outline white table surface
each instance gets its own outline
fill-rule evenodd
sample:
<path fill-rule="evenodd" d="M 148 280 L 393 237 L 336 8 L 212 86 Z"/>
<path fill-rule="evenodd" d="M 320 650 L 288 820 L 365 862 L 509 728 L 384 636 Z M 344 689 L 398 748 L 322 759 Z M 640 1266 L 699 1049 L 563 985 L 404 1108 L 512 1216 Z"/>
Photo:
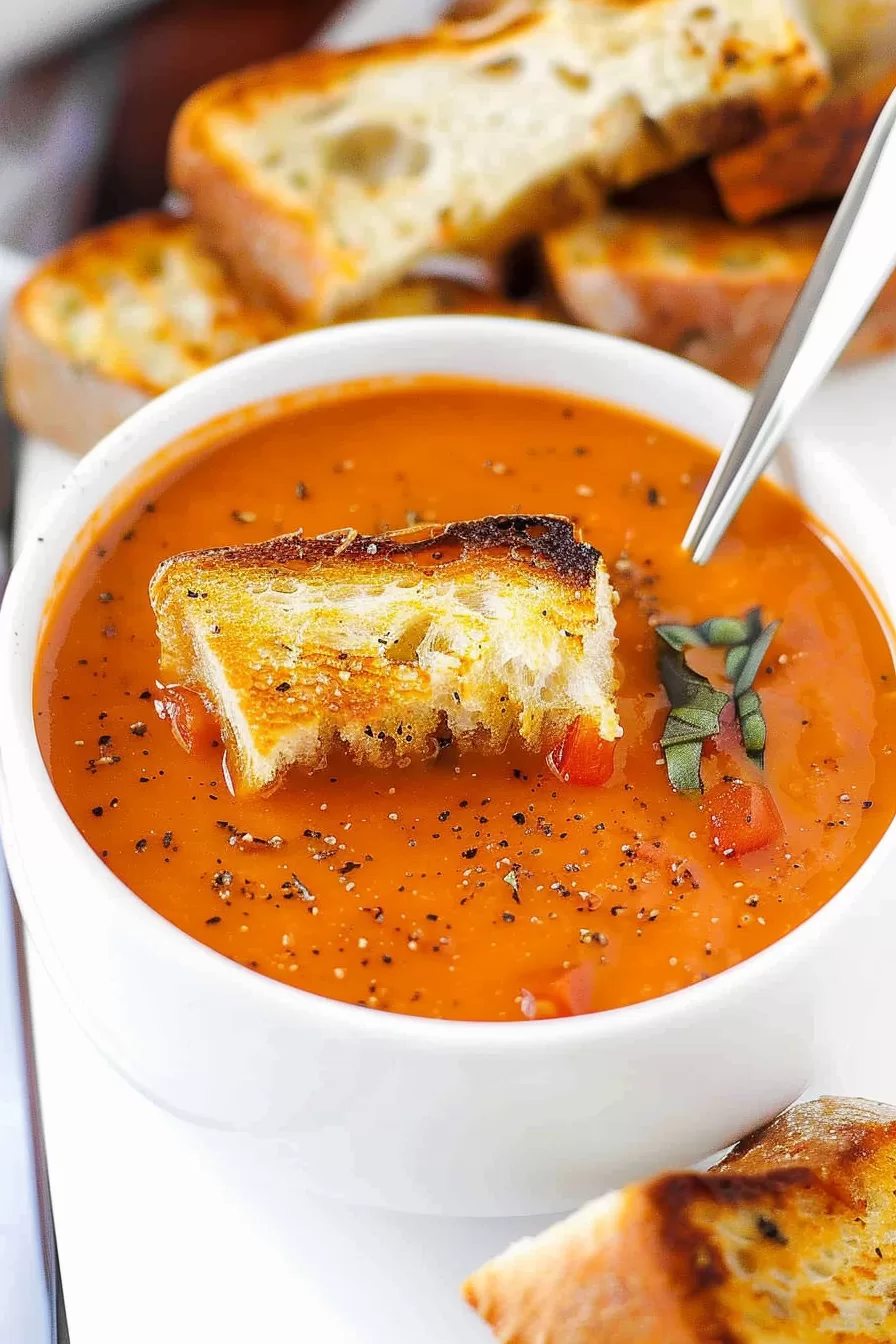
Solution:
<path fill-rule="evenodd" d="M 487 1334 L 458 1299 L 457 1285 L 467 1271 L 516 1237 L 538 1228 L 545 1220 L 443 1220 L 391 1215 L 330 1204 L 284 1185 L 274 1153 L 176 1121 L 131 1090 L 93 1050 L 32 958 L 32 983 L 40 1081 L 60 1257 L 72 1344 L 234 1344 L 281 1344 L 474 1344 Z M 820 438 L 850 456 L 883 499 L 896 509 L 896 360 L 889 360 L 832 377 L 802 419 L 799 433 Z M 820 1066 L 810 1090 L 859 1094 L 896 1102 L 896 1056 L 891 1048 L 892 1001 L 879 989 L 877 1000 L 830 1001 L 819 1029 Z M 48 445 L 31 442 L 25 454 L 19 501 L 19 530 L 27 527 L 49 492 L 73 465 L 69 456 Z M 263 1215 L 255 1193 L 270 1183 L 283 1189 L 278 1218 Z M 889 977 L 868 967 L 868 984 L 884 985 Z M 892 962 L 892 950 L 880 944 L 881 967 Z"/>

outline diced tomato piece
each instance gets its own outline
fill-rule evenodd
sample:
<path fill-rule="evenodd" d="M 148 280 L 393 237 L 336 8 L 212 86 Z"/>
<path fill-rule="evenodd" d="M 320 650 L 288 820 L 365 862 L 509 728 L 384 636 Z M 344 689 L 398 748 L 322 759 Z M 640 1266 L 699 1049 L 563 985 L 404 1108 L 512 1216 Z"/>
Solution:
<path fill-rule="evenodd" d="M 549 1019 L 587 1014 L 595 1010 L 595 992 L 596 986 L 595 967 L 588 963 L 571 968 L 539 990 L 524 990 L 521 1002 L 523 1016 L 532 1019 Z"/>
<path fill-rule="evenodd" d="M 761 850 L 776 842 L 783 835 L 783 823 L 769 788 L 761 784 L 736 781 L 720 783 L 706 793 L 705 798 L 711 825 L 711 846 L 726 857 L 737 857 Z"/>
<path fill-rule="evenodd" d="M 179 686 L 170 686 L 165 688 L 160 702 L 164 716 L 169 722 L 176 740 L 189 754 L 201 749 L 210 749 L 213 743 L 220 735 L 218 722 L 198 693 Z"/>
<path fill-rule="evenodd" d="M 556 1004 L 562 1015 L 572 1016 L 588 1014 L 594 1010 L 594 1002 L 596 983 L 595 965 L 587 963 L 573 967 L 552 983 L 550 997 Z"/>
<path fill-rule="evenodd" d="M 552 771 L 565 783 L 588 786 L 600 786 L 606 783 L 612 775 L 614 766 L 615 742 L 602 738 L 597 723 L 584 716 L 579 716 L 570 726 L 560 744 L 549 753 L 547 762 Z"/>

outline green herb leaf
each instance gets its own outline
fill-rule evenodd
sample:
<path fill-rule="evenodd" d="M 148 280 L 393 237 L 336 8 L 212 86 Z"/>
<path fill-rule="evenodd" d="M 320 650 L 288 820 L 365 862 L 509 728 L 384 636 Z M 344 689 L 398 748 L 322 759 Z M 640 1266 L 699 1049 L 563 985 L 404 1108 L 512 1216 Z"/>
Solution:
<path fill-rule="evenodd" d="M 724 617 L 712 618 L 694 627 L 672 624 L 655 627 L 657 635 L 672 648 L 680 651 L 696 647 L 726 648 L 751 642 L 758 634 L 761 628 L 758 618 L 758 608 L 753 608 L 743 620 Z"/>
<path fill-rule="evenodd" d="M 719 716 L 731 699 L 727 694 L 715 690 L 706 678 L 689 667 L 683 652 L 667 641 L 659 655 L 659 669 L 671 707 L 661 741 L 671 787 L 678 792 L 693 792 L 702 790 L 700 770 L 703 742 L 720 731 Z"/>
<path fill-rule="evenodd" d="M 751 644 L 745 648 L 744 656 L 739 659 L 736 674 L 733 678 L 736 710 L 741 733 L 748 757 L 760 767 L 764 768 L 767 739 L 767 727 L 762 710 L 760 697 L 753 687 L 753 682 L 764 661 L 780 622 L 773 622 L 759 632 Z"/>
<path fill-rule="evenodd" d="M 734 696 L 739 696 L 745 693 L 751 686 L 764 660 L 776 632 L 779 627 L 780 622 L 773 622 L 758 634 L 750 645 L 747 656 L 740 667 L 734 683 Z"/>
<path fill-rule="evenodd" d="M 677 792 L 702 791 L 701 765 L 704 740 L 719 733 L 721 711 L 733 700 L 744 745 L 750 759 L 763 767 L 768 734 L 759 696 L 752 684 L 766 656 L 780 622 L 762 628 L 761 609 L 754 606 L 742 619 L 723 617 L 711 618 L 695 626 L 672 624 L 655 627 L 660 641 L 659 664 L 663 683 L 672 706 L 661 741 L 670 783 Z M 699 646 L 726 649 L 725 673 L 733 688 L 733 697 L 714 689 L 709 681 L 688 666 L 685 651 Z"/>
<path fill-rule="evenodd" d="M 702 740 L 667 745 L 664 749 L 668 777 L 673 790 L 680 793 L 697 793 L 702 791 L 701 767 L 702 751 Z"/>
<path fill-rule="evenodd" d="M 761 707 L 759 695 L 752 688 L 736 699 L 736 711 L 745 748 L 749 757 L 762 768 L 764 764 L 764 756 L 767 740 L 767 729 Z"/>

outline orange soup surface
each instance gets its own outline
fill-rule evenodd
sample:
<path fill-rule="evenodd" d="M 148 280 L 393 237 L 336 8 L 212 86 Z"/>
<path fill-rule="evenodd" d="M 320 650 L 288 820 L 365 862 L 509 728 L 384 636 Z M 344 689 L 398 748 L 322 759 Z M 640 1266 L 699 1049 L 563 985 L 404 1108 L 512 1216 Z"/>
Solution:
<path fill-rule="evenodd" d="M 164 478 L 149 481 L 83 552 L 49 614 L 35 682 L 35 713 L 42 750 L 60 798 L 87 842 L 137 895 L 185 932 L 246 967 L 315 993 L 380 1010 L 457 1019 L 519 1020 L 619 1007 L 678 990 L 735 965 L 798 926 L 834 894 L 865 859 L 891 820 L 896 796 L 896 683 L 888 640 L 859 580 L 800 506 L 767 483 L 756 488 L 711 564 L 701 571 L 684 558 L 678 544 L 713 461 L 707 449 L 677 432 L 607 406 L 545 392 L 446 379 L 348 387 L 228 434 Z M 539 757 L 517 750 L 493 758 L 443 751 L 435 763 L 367 772 L 335 756 L 319 773 L 292 772 L 269 797 L 231 795 L 213 732 L 189 754 L 155 710 L 159 649 L 146 588 L 159 561 L 180 551 L 254 541 L 300 528 L 310 535 L 349 525 L 369 534 L 421 520 L 446 521 L 517 511 L 571 516 L 605 557 L 617 589 L 619 706 L 624 730 L 610 781 L 599 788 L 562 783 Z M 769 735 L 763 775 L 784 827 L 763 850 L 741 855 L 719 853 L 710 799 L 732 769 L 727 748 L 704 748 L 704 796 L 672 792 L 659 743 L 669 708 L 657 669 L 656 621 L 695 624 L 713 616 L 740 616 L 756 605 L 781 625 L 756 680 Z M 723 686 L 721 655 L 702 649 L 690 662 Z"/>

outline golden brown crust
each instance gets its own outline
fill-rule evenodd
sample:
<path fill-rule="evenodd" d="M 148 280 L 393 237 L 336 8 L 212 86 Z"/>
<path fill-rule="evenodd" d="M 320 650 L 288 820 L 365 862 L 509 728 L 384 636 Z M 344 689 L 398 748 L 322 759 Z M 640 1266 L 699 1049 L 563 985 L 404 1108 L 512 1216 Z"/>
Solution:
<path fill-rule="evenodd" d="M 558 515 L 498 515 L 447 524 L 426 523 L 375 536 L 365 536 L 350 528 L 313 537 L 292 533 L 242 547 L 228 547 L 185 554 L 163 563 L 158 574 L 163 575 L 168 565 L 190 562 L 198 569 L 225 570 L 246 566 L 291 569 L 297 566 L 314 567 L 337 559 L 363 574 L 377 573 L 385 577 L 394 565 L 409 561 L 423 567 L 475 563 L 494 552 L 513 564 L 550 573 L 555 578 L 575 587 L 592 585 L 601 556 L 599 550 L 577 539 L 571 521 Z"/>
<path fill-rule="evenodd" d="M 861 87 L 842 87 L 818 109 L 801 120 L 766 131 L 751 142 L 712 158 L 710 167 L 725 210 L 737 223 L 748 224 L 774 216 L 798 205 L 836 199 L 846 191 L 877 118 L 896 85 L 896 67 L 890 67 L 873 78 L 863 73 Z"/>
<path fill-rule="evenodd" d="M 850 1098 L 823 1098 L 795 1107 L 738 1145 L 713 1172 L 672 1174 L 603 1198 L 534 1240 L 519 1244 L 472 1276 L 464 1292 L 505 1344 L 678 1344 L 889 1344 L 896 1336 L 893 1284 L 896 1273 L 896 1108 Z"/>
<path fill-rule="evenodd" d="M 736 1169 L 738 1173 L 751 1174 L 774 1168 L 806 1167 L 818 1174 L 823 1181 L 848 1186 L 849 1198 L 861 1198 L 859 1182 L 867 1176 L 859 1168 L 873 1161 L 876 1155 L 896 1143 L 896 1107 L 867 1099 L 825 1096 L 793 1106 L 762 1128 L 740 1141 L 714 1169 L 725 1172 Z"/>
<path fill-rule="evenodd" d="M 190 200 L 192 213 L 210 251 L 224 260 L 240 286 L 254 300 L 285 311 L 308 312 L 310 322 L 319 308 L 319 267 L 314 238 L 308 220 L 275 212 L 243 182 L 233 176 L 214 156 L 203 152 L 196 145 L 182 109 L 173 129 L 169 159 L 171 180 Z"/>
<path fill-rule="evenodd" d="M 574 319 L 595 329 L 630 338 L 684 357 L 744 386 L 752 386 L 759 379 L 795 300 L 813 264 L 833 216 L 826 212 L 745 228 L 721 219 L 643 212 L 609 211 L 599 219 L 548 235 L 543 246 L 550 276 L 562 303 Z M 896 348 L 896 277 L 887 284 L 843 357 L 848 361 L 879 355 Z"/>

